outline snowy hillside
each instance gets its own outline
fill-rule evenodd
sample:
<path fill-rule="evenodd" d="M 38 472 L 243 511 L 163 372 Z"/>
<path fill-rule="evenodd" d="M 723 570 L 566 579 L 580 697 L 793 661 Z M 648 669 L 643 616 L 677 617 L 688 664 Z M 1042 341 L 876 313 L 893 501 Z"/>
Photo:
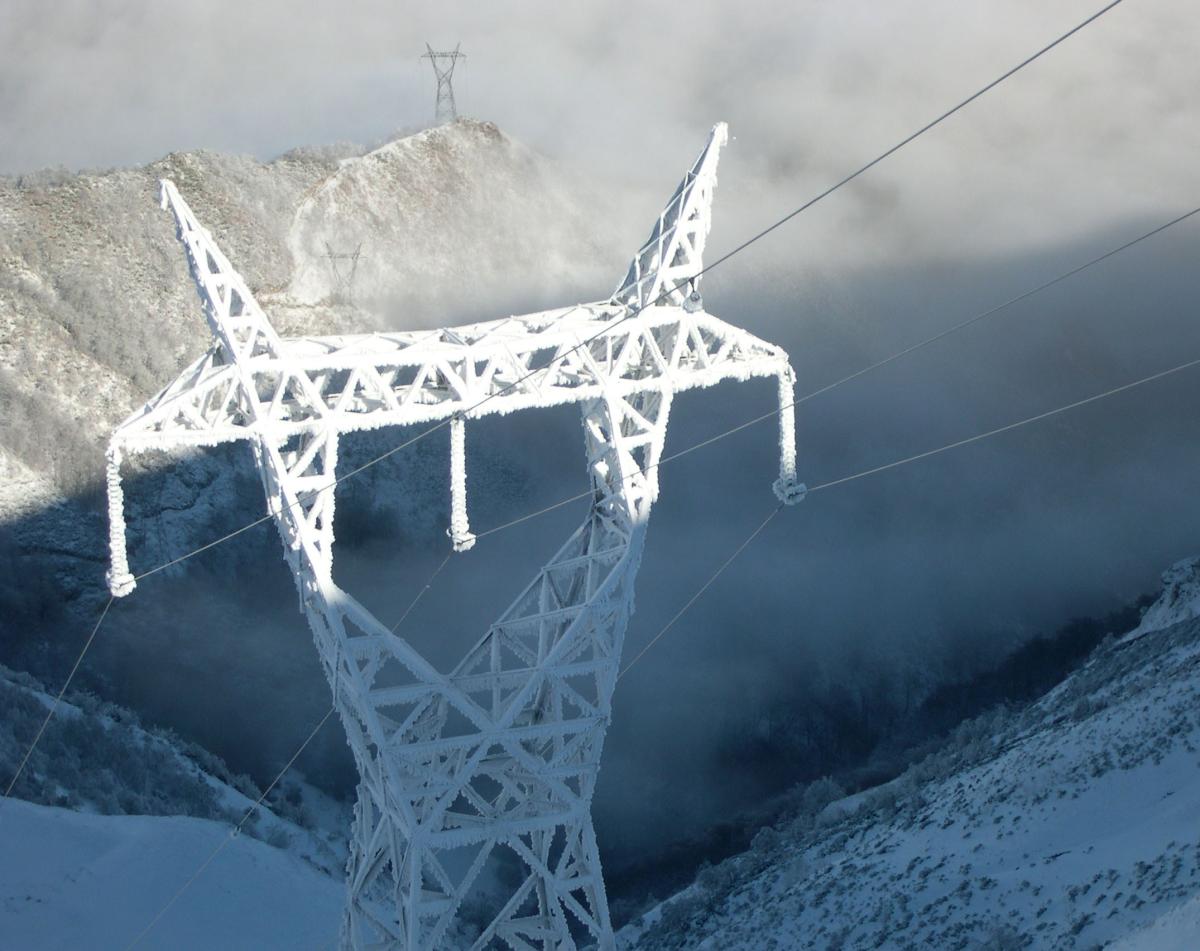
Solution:
<path fill-rule="evenodd" d="M 13 797 L 95 814 L 188 816 L 237 824 L 262 793 L 249 778 L 233 774 L 217 756 L 167 730 L 144 728 L 134 712 L 85 693 L 70 693 L 59 704 L 13 790 Z M 336 873 L 345 864 L 349 807 L 333 802 L 308 785 L 298 773 L 286 776 L 242 830 L 249 835 L 288 849 L 320 869 Z M 0 776 L 13 777 L 54 700 L 32 677 L 0 668 Z"/>
<path fill-rule="evenodd" d="M 52 173 L 0 179 L 0 513 L 11 518 L 53 499 L 56 488 L 74 489 L 95 481 L 101 464 L 96 445 L 124 417 L 206 348 L 210 341 L 169 215 L 158 208 L 157 181 L 171 178 L 261 299 L 282 333 L 418 328 L 460 319 L 502 316 L 505 287 L 527 304 L 583 275 L 592 292 L 614 283 L 626 248 L 598 255 L 597 230 L 581 184 L 487 123 L 461 120 L 357 155 L 335 150 L 296 150 L 270 162 L 203 151 L 173 154 L 145 167 L 75 175 Z M 346 252 L 362 245 L 354 288 L 355 306 L 334 305 L 337 282 L 327 252 Z"/>
<path fill-rule="evenodd" d="M 360 252 L 354 272 L 353 299 L 381 327 L 406 329 L 499 316 L 506 305 L 553 298 L 582 275 L 594 294 L 616 281 L 601 244 L 604 229 L 588 215 L 582 183 L 569 179 L 528 149 L 504 135 L 494 124 L 460 122 L 391 142 L 364 155 L 343 159 L 333 173 L 305 193 L 291 220 L 286 243 L 294 269 L 285 294 L 268 295 L 268 302 L 312 307 L 336 298 L 339 287 L 328 255 Z M 612 247 L 606 253 L 619 262 L 623 248 Z M 349 277 L 350 264 L 341 264 L 340 276 Z"/>
<path fill-rule="evenodd" d="M 0 853 L 0 945 L 6 948 L 68 951 L 127 948 L 228 834 L 228 827 L 215 822 L 186 818 L 90 815 L 8 799 L 0 804 L 0 832 L 5 846 Z M 242 835 L 231 841 L 137 946 L 143 949 L 261 951 L 269 949 L 327 949 L 335 946 L 345 894 L 340 874 L 326 874 L 294 855 Z"/>
<path fill-rule="evenodd" d="M 11 797 L 0 804 L 0 948 L 124 947 L 242 818 L 261 793 L 246 777 L 233 776 L 218 758 L 166 731 L 144 729 L 132 712 L 83 694 L 69 697 L 59 707 Z M 145 947 L 318 947 L 312 935 L 334 935 L 341 908 L 349 809 L 326 798 L 296 775 L 287 776 L 209 870 Z M 11 777 L 53 699 L 31 678 L 0 668 L 0 774 Z M 281 931 L 272 919 L 287 917 Z"/>
<path fill-rule="evenodd" d="M 1163 591 L 1158 600 L 1146 611 L 1138 627 L 1127 635 L 1127 640 L 1189 620 L 1200 617 L 1200 558 L 1191 558 L 1180 561 L 1163 574 Z"/>
<path fill-rule="evenodd" d="M 1200 559 L 1168 570 L 1163 595 L 1147 613 L 1139 639 L 1106 642 L 1077 673 L 1025 710 L 994 712 L 963 724 L 942 750 L 883 787 L 827 805 L 818 788 L 798 797 L 794 817 L 759 834 L 751 851 L 701 873 L 694 885 L 623 931 L 628 947 L 647 948 L 1094 948 L 1120 938 L 1134 950 L 1200 947 L 1200 833 L 1195 822 L 1200 810 L 1200 620 L 1196 619 Z M 1150 632 L 1154 617 L 1170 624 Z"/>

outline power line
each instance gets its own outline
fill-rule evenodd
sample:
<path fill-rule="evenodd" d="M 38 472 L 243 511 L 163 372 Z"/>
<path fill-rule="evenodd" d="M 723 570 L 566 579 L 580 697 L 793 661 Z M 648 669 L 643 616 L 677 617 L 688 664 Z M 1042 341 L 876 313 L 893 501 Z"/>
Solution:
<path fill-rule="evenodd" d="M 798 403 L 830 391 L 861 376 L 880 368 L 953 334 L 1019 302 L 1023 301 L 1124 251 L 1176 225 L 1200 212 L 1200 207 L 1196 207 L 1141 235 L 1008 300 L 897 352 L 803 397 Z"/>
<path fill-rule="evenodd" d="M 732 563 L 758 536 L 784 507 L 784 503 L 779 503 L 770 513 L 733 552 L 660 630 L 650 640 L 632 660 L 618 673 L 617 681 L 629 671 L 654 644 L 666 634 L 670 629 L 721 575 Z"/>
<path fill-rule="evenodd" d="M 66 691 L 71 683 L 97 634 L 115 598 L 110 595 L 79 655 L 35 735 L 33 740 L 4 792 L 4 799 L 9 797 L 50 722 L 54 716 Z"/>
<path fill-rule="evenodd" d="M 390 629 L 391 634 L 395 634 L 418 603 L 429 590 L 438 576 L 452 557 L 453 551 L 450 551 L 437 567 L 426 583 L 419 591 L 395 624 Z"/>
<path fill-rule="evenodd" d="M 238 836 L 245 824 L 316 736 L 320 730 L 335 712 L 335 707 L 331 706 L 297 750 L 240 820 L 218 844 L 189 878 L 174 894 L 137 936 L 125 947 L 125 951 L 129 951 L 141 942 L 175 903 L 202 874 L 225 847 Z"/>
<path fill-rule="evenodd" d="M 810 487 L 809 493 L 823 490 L 923 459 L 1043 420 L 1068 411 L 1112 396 L 1153 381 L 1172 375 L 1200 364 L 1200 359 L 1194 359 L 1187 362 L 1054 409 L 933 449 Z"/>
<path fill-rule="evenodd" d="M 1085 398 L 936 448 L 813 486 L 807 490 L 811 493 L 824 490 L 887 471 L 1001 434 L 1040 421 L 1112 396 L 1200 365 L 1200 357 Z M 737 547 L 733 552 L 683 606 L 650 640 L 618 676 L 618 680 L 659 641 L 721 575 L 729 566 L 761 533 L 782 508 L 780 503 Z"/>
<path fill-rule="evenodd" d="M 743 242 L 702 269 L 696 276 L 711 270 L 767 235 L 878 164 L 1020 71 L 1117 6 L 1123 0 L 1113 0 L 1111 2 L 1010 69 L 901 141 L 780 219 Z"/>

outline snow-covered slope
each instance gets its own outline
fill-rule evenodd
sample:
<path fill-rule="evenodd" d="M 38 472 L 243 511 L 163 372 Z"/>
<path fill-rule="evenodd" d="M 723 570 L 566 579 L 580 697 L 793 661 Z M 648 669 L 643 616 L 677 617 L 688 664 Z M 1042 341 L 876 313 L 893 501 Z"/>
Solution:
<path fill-rule="evenodd" d="M 126 948 L 155 918 L 229 834 L 225 824 L 191 818 L 91 815 L 9 799 L 0 803 L 0 948 L 75 951 Z M 326 949 L 335 948 L 345 889 L 340 877 L 323 872 L 292 854 L 241 835 L 229 842 L 136 946 L 147 951 L 210 951 L 217 948 L 239 951 Z"/>
<path fill-rule="evenodd" d="M 1110 951 L 1194 951 L 1200 947 L 1200 897 L 1195 897 L 1170 909 L 1150 924 L 1109 945 Z"/>
<path fill-rule="evenodd" d="M 209 152 L 175 153 L 144 167 L 75 175 L 0 177 L 0 462 L 12 476 L 0 497 L 0 519 L 44 503 L 46 484 L 72 489 L 95 479 L 103 464 L 96 443 L 148 395 L 166 384 L 211 342 L 169 216 L 157 207 L 157 181 L 171 177 L 286 334 L 442 325 L 446 320 L 503 316 L 505 286 L 531 302 L 582 277 L 592 292 L 611 286 L 624 262 L 621 248 L 598 254 L 598 225 L 581 183 L 483 121 L 463 120 L 383 145 L 364 155 L 326 150 L 296 150 L 270 162 Z M 352 306 L 332 306 L 337 283 L 329 257 L 362 245 Z"/>
<path fill-rule="evenodd" d="M 963 725 L 942 750 L 884 787 L 794 818 L 760 834 L 752 851 L 704 872 L 690 889 L 645 915 L 622 933 L 627 945 L 640 948 L 1092 948 L 1127 936 L 1127 948 L 1199 947 L 1195 899 L 1200 890 L 1200 620 L 1181 607 L 1181 591 L 1196 570 L 1193 562 L 1167 572 L 1164 596 L 1150 609 L 1135 641 L 1107 641 L 1082 668 L 1039 701 L 1020 711 L 997 711 Z M 1155 617 L 1170 625 L 1151 631 Z"/>
<path fill-rule="evenodd" d="M 74 693 L 61 700 L 25 764 L 11 795 L 16 798 L 98 814 L 176 816 L 218 820 L 232 827 L 253 809 L 252 818 L 242 824 L 243 832 L 289 851 L 322 871 L 339 874 L 347 858 L 348 806 L 329 799 L 305 781 L 300 773 L 288 773 L 260 808 L 252 809 L 262 793 L 248 777 L 235 775 L 217 756 L 167 730 L 144 728 L 134 712 L 84 693 Z M 33 679 L 0 666 L 0 772 L 5 786 L 18 770 L 54 699 Z"/>
<path fill-rule="evenodd" d="M 335 172 L 307 191 L 294 213 L 286 241 L 294 269 L 285 294 L 269 296 L 271 303 L 311 306 L 329 302 L 340 288 L 328 255 L 359 253 L 356 267 L 343 260 L 338 271 L 344 279 L 353 271 L 353 299 L 386 328 L 444 325 L 445 321 L 499 317 L 501 308 L 519 301 L 545 301 L 582 277 L 598 293 L 616 280 L 602 250 L 603 221 L 592 216 L 580 181 L 567 179 L 556 167 L 502 133 L 494 124 L 460 120 L 454 127 L 442 127 L 388 143 L 364 155 L 343 159 Z"/>
<path fill-rule="evenodd" d="M 82 693 L 62 701 L 9 799 L 0 801 L 0 949 L 124 948 L 254 806 L 261 793 L 246 777 L 233 776 L 217 757 L 163 730 L 146 730 L 132 712 Z M 296 774 L 286 778 L 155 929 L 146 948 L 291 948 L 331 946 L 342 902 L 348 808 L 325 797 Z M 0 667 L 0 773 L 8 783 L 53 700 L 33 679 Z"/>

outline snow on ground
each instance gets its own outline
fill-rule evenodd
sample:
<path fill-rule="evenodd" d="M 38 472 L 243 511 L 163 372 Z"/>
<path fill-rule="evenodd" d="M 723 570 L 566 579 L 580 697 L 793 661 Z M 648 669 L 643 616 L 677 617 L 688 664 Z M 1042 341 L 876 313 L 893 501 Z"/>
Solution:
<path fill-rule="evenodd" d="M 46 951 L 125 949 L 228 834 L 228 825 L 190 818 L 90 815 L 8 799 L 0 803 L 0 829 L 4 858 L 0 865 L 0 947 Z M 308 949 L 334 949 L 344 900 L 344 884 L 294 856 L 244 835 L 232 840 L 142 940 L 137 948 L 177 951 Z"/>
<path fill-rule="evenodd" d="M 90 813 L 113 814 L 189 815 L 201 819 L 224 818 L 232 824 L 253 811 L 243 830 L 333 875 L 340 876 L 348 858 L 349 805 L 333 799 L 306 782 L 299 771 L 289 771 L 263 806 L 255 806 L 260 791 L 245 777 L 234 777 L 223 762 L 196 745 L 187 746 L 173 733 L 146 731 L 129 710 L 79 694 L 83 708 L 69 698 L 57 703 L 30 678 L 0 667 L 0 775 L 12 776 L 46 710 L 56 710 L 28 764 L 14 795 Z M 23 698 L 34 701 L 34 717 L 18 702 Z M 8 732 L 21 723 L 20 736 Z M 8 858 L 0 850 L 0 865 Z"/>
<path fill-rule="evenodd" d="M 1104 645 L 1084 667 L 1040 701 L 1019 712 L 997 711 L 963 725 L 941 751 L 872 795 L 804 816 L 761 834 L 750 852 L 703 872 L 691 888 L 622 931 L 623 948 L 783 949 L 788 948 L 1089 949 L 1128 937 L 1127 951 L 1200 945 L 1200 685 L 1200 620 L 1192 619 L 1143 636 Z M 1167 589 L 1146 618 L 1170 621 L 1180 617 L 1180 588 L 1195 571 L 1182 563 L 1166 575 Z"/>
<path fill-rule="evenodd" d="M 1200 897 L 1196 897 L 1168 911 L 1149 925 L 1124 938 L 1109 945 L 1109 951 L 1194 951 L 1200 947 Z"/>
<path fill-rule="evenodd" d="M 296 207 L 286 242 L 293 269 L 286 291 L 265 301 L 311 307 L 331 302 L 350 289 L 355 303 L 376 314 L 382 328 L 436 326 L 503 315 L 489 309 L 507 302 L 540 300 L 586 275 L 588 284 L 606 288 L 618 279 L 624 250 L 617 232 L 598 221 L 579 181 L 488 123 L 461 118 L 453 123 L 387 143 L 370 152 L 341 160 L 336 171 L 308 191 Z M 360 252 L 355 263 L 343 256 L 336 268 L 328 255 L 351 255 Z M 353 273 L 352 288 L 341 286 L 337 275 L 348 282 Z M 468 264 L 471 280 L 461 278 Z"/>
<path fill-rule="evenodd" d="M 42 800 L 42 805 L 17 798 L 0 800 L 0 949 L 125 948 L 252 808 L 260 792 L 244 777 L 235 777 L 218 758 L 168 732 L 145 730 L 130 711 L 82 693 L 61 701 L 15 791 Z M 348 808 L 310 786 L 300 773 L 289 773 L 272 796 L 204 871 L 139 948 L 212 948 L 333 947 L 343 902 Z M 53 700 L 32 678 L 0 668 L 0 775 L 10 776 Z M 270 929 L 284 921 L 277 941 Z"/>

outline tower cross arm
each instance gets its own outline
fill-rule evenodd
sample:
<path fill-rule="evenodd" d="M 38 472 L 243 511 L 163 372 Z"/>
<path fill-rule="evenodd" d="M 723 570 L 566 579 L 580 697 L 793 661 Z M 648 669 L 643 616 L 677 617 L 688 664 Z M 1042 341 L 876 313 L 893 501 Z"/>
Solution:
<path fill-rule="evenodd" d="M 724 380 L 791 374 L 784 351 L 703 311 L 689 312 L 674 306 L 650 307 L 632 320 L 617 320 L 621 310 L 605 303 L 579 306 L 565 316 L 544 314 L 468 326 L 431 335 L 380 334 L 282 339 L 278 354 L 264 353 L 235 365 L 223 362 L 223 347 L 219 345 L 183 371 L 177 379 L 126 420 L 114 433 L 113 442 L 125 452 L 213 445 L 262 434 L 280 440 L 319 429 L 344 433 L 397 425 L 431 423 L 457 416 L 470 418 L 584 401 L 606 394 L 626 396 L 645 391 L 677 391 L 713 385 Z"/>

